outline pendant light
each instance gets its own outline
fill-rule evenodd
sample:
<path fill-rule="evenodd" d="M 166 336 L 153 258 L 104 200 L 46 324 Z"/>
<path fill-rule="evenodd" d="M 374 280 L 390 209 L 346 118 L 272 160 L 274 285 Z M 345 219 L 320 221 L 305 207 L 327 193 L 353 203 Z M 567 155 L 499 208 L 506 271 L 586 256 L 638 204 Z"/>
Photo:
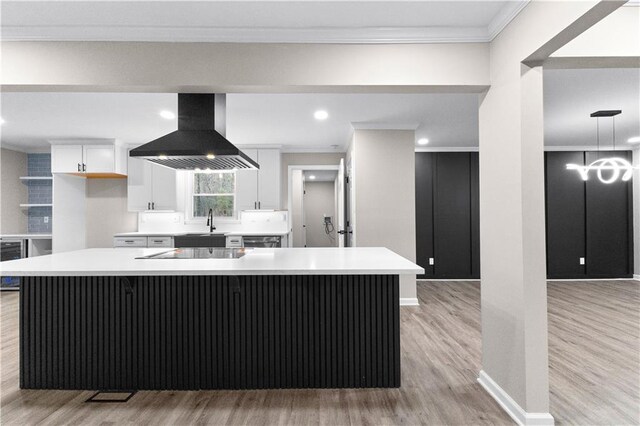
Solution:
<path fill-rule="evenodd" d="M 575 164 L 566 164 L 567 170 L 576 170 L 584 182 L 589 179 L 589 172 L 594 171 L 601 182 L 605 184 L 611 184 L 621 179 L 621 181 L 629 181 L 633 175 L 634 166 L 626 159 L 619 157 L 607 157 L 603 158 L 599 158 L 586 166 Z M 597 146 L 598 158 L 600 153 L 599 120 L 602 117 L 609 117 L 612 119 L 613 139 L 613 151 L 616 151 L 615 128 L 615 116 L 621 114 L 622 110 L 601 110 L 590 114 L 590 117 L 596 118 L 597 136 Z"/>

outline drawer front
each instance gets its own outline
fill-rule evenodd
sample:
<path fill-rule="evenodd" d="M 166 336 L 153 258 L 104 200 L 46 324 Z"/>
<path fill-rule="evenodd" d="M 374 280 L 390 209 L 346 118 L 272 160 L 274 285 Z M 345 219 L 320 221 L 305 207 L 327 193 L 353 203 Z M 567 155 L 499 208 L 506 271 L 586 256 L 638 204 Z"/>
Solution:
<path fill-rule="evenodd" d="M 148 247 L 174 247 L 173 237 L 148 237 L 147 244 Z"/>
<path fill-rule="evenodd" d="M 147 247 L 147 237 L 114 237 L 114 247 Z"/>
<path fill-rule="evenodd" d="M 239 248 L 243 247 L 243 240 L 242 236 L 230 236 L 226 237 L 226 247 L 229 248 Z"/>

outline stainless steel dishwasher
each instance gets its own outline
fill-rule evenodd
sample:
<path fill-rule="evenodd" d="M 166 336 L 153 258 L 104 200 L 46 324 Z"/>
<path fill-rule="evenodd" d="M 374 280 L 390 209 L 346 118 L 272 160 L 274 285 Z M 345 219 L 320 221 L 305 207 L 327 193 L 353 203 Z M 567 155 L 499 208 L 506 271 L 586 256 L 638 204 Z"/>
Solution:
<path fill-rule="evenodd" d="M 246 248 L 252 248 L 250 247 L 259 248 L 277 248 L 281 247 L 281 236 L 243 236 L 243 246 Z"/>

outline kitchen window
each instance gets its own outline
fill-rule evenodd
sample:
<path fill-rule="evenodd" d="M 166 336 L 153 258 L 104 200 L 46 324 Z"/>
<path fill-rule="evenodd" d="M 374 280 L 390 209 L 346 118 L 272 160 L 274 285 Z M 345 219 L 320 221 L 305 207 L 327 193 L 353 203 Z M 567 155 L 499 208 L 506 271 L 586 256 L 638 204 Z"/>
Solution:
<path fill-rule="evenodd" d="M 207 217 L 209 210 L 212 208 L 214 217 L 227 218 L 235 218 L 236 178 L 234 171 L 217 171 L 215 172 L 193 172 L 191 183 L 191 217 L 195 219 Z"/>

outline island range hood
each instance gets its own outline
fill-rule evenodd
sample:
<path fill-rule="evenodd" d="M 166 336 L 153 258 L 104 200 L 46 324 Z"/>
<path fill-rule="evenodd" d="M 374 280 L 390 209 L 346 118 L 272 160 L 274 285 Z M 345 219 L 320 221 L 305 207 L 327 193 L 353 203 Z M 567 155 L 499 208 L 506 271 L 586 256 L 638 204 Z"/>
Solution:
<path fill-rule="evenodd" d="M 131 157 L 139 157 L 170 168 L 185 170 L 203 170 L 259 169 L 259 165 L 226 139 L 226 94 L 178 94 L 178 130 L 133 149 L 129 152 Z"/>

